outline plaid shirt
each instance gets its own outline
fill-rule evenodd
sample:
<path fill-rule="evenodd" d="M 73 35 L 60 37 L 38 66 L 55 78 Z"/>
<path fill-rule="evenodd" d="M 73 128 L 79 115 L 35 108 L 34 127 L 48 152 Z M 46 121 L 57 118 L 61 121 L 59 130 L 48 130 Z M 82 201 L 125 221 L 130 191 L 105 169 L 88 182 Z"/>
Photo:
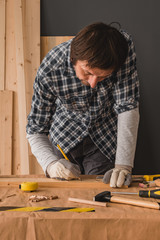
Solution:
<path fill-rule="evenodd" d="M 84 86 L 77 77 L 71 62 L 70 61 L 70 48 L 72 39 L 57 46 L 50 51 L 43 60 L 37 73 L 34 85 L 34 94 L 33 94 L 31 111 L 28 117 L 27 134 L 33 134 L 40 133 L 48 135 L 49 133 L 50 141 L 55 145 L 59 144 L 65 153 L 69 152 L 74 147 L 84 139 L 88 134 L 101 151 L 109 160 L 114 162 L 117 145 L 117 114 L 136 108 L 138 106 L 139 96 L 139 85 L 136 67 L 136 56 L 133 42 L 130 35 L 121 29 L 121 32 L 127 40 L 129 47 L 128 56 L 123 66 L 118 72 L 114 72 L 108 77 L 102 81 L 98 82 L 97 86 L 93 89 L 89 86 Z"/>

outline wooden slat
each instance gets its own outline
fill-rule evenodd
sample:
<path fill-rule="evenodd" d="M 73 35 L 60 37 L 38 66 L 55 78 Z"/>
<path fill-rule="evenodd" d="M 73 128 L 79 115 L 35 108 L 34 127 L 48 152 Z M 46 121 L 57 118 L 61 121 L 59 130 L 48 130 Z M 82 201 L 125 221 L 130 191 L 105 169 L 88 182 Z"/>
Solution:
<path fill-rule="evenodd" d="M 38 175 L 11 175 L 13 176 L 4 175 L 0 176 L 0 187 L 18 187 L 20 183 L 25 182 L 38 182 L 38 186 L 44 188 L 89 188 L 89 189 L 93 188 L 97 188 L 97 189 L 101 188 L 105 189 L 109 188 L 112 189 L 109 184 L 106 184 L 101 181 L 103 180 L 101 180 L 96 179 L 97 175 L 80 175 L 80 180 L 62 181 L 45 177 L 45 175 L 40 174 Z M 119 189 L 128 189 L 128 186 L 123 186 Z M 132 183 L 132 186 L 137 187 L 138 185 L 138 183 Z"/>
<path fill-rule="evenodd" d="M 83 189 L 87 188 L 89 189 L 93 188 L 102 189 L 106 189 L 107 185 L 101 182 L 80 182 L 82 181 L 76 182 L 71 181 L 63 182 L 63 183 L 59 181 L 45 182 L 46 181 L 42 182 L 39 178 L 38 181 L 38 187 L 45 188 L 85 188 Z M 8 181 L 0 182 L 0 187 L 14 187 L 18 188 L 19 184 L 22 183 L 24 179 L 20 179 L 20 182 L 19 180 L 10 182 L 11 181 Z M 29 182 L 31 182 L 31 179 L 30 179 L 26 181 Z"/>
<path fill-rule="evenodd" d="M 105 189 L 110 186 L 108 185 L 110 184 L 105 184 L 101 181 L 97 181 L 95 175 L 91 176 L 92 175 L 81 175 L 81 180 L 63 181 L 58 180 L 49 178 L 46 178 L 43 174 L 42 178 L 41 175 L 33 175 L 35 176 L 28 175 L 24 176 L 4 176 L 0 177 L 0 187 L 17 187 L 18 189 L 19 184 L 23 182 L 38 182 L 38 186 L 44 188 L 87 188 L 97 188 L 97 189 L 101 188 Z"/>
<path fill-rule="evenodd" d="M 0 0 L 0 90 L 4 90 L 5 86 L 5 0 Z"/>
<path fill-rule="evenodd" d="M 12 162 L 12 116 L 13 96 L 13 92 L 11 91 L 0 91 L 0 174 L 11 174 Z"/>
<path fill-rule="evenodd" d="M 6 90 L 10 90 L 14 91 L 13 112 L 13 143 L 12 148 L 13 146 L 12 155 L 12 173 L 15 174 L 19 174 L 21 173 L 20 168 L 20 152 L 19 148 L 20 144 L 19 135 L 19 129 L 18 108 L 18 104 L 17 83 L 17 79 L 16 62 L 16 58 L 15 37 L 15 29 L 14 6 L 15 2 L 12 0 L 7 0 L 6 3 L 6 20 L 7 18 L 6 25 L 6 69 L 5 84 Z"/>
<path fill-rule="evenodd" d="M 7 176 L 3 175 L 5 176 L 0 176 L 0 187 L 17 187 L 23 182 L 38 182 L 38 187 L 41 188 L 82 188 L 87 189 L 85 188 L 91 189 L 95 188 L 100 189 L 112 189 L 109 184 L 106 184 L 101 181 L 103 180 L 97 180 L 96 177 L 98 176 L 94 175 L 81 175 L 80 178 L 81 180 L 62 181 L 54 179 L 48 178 L 47 178 L 43 175 L 26 175 L 20 176 L 22 175 L 16 176 Z M 123 186 L 119 189 L 128 189 L 128 186 Z M 138 185 L 138 182 L 136 185 L 134 183 L 133 187 Z"/>
<path fill-rule="evenodd" d="M 22 0 L 22 4 L 23 28 L 23 36 L 24 60 L 25 68 L 24 66 L 26 83 L 25 84 L 26 90 L 25 92 L 26 96 L 26 115 L 29 113 L 31 105 L 31 100 L 33 92 L 33 84 L 37 70 L 40 64 L 40 0 Z M 13 126 L 13 174 L 21 174 L 20 138 L 19 139 L 20 130 L 19 128 L 20 124 L 18 104 L 19 97 L 17 77 L 16 54 L 16 45 L 15 41 L 16 37 L 15 28 L 16 27 L 15 20 L 15 15 L 14 10 L 16 1 L 10 0 L 6 0 L 6 19 L 7 17 L 6 26 L 6 89 L 9 89 L 15 92 L 14 95 L 14 103 Z M 30 163 L 37 164 L 36 166 L 30 165 L 31 174 L 32 174 L 38 165 L 32 154 L 29 147 L 29 159 L 31 159 Z M 35 172 L 40 173 L 39 171 Z"/>
<path fill-rule="evenodd" d="M 23 40 L 24 34 L 23 36 L 22 7 L 22 1 L 20 0 L 15 0 L 15 7 L 14 11 L 15 15 L 15 27 L 16 57 L 17 77 L 17 83 L 18 101 L 19 123 L 20 137 L 19 135 L 20 143 L 20 152 L 21 172 L 23 174 L 28 174 L 29 172 L 29 164 L 28 147 L 28 143 L 26 137 L 26 130 L 25 132 L 27 122 L 26 103 L 26 85 L 24 63 L 24 44 Z"/>
<path fill-rule="evenodd" d="M 6 25 L 6 85 L 5 83 L 6 87 L 7 90 L 11 90 L 15 92 L 17 91 L 17 80 L 16 61 L 16 57 L 15 38 L 15 29 L 14 8 L 14 4 L 15 4 L 13 0 L 7 0 L 6 3 L 6 20 L 7 18 Z M 15 109 L 16 110 L 17 106 Z"/>
<path fill-rule="evenodd" d="M 24 40 L 24 44 L 25 48 L 24 48 L 25 70 L 25 78 L 27 79 L 26 84 L 26 109 L 27 115 L 28 115 L 31 109 L 31 104 L 33 92 L 33 85 L 36 75 L 38 69 L 40 64 L 40 0 L 22 0 L 23 20 Z M 38 165 L 37 161 L 31 152 L 30 147 L 29 148 L 29 159 L 30 173 L 35 173 L 34 169 L 37 169 Z"/>
<path fill-rule="evenodd" d="M 31 103 L 33 92 L 33 85 L 36 75 L 38 69 L 40 64 L 40 0 L 22 0 L 23 19 L 23 23 L 24 45 L 25 46 L 24 51 L 25 71 L 25 76 L 27 80 L 26 83 L 26 101 L 27 107 L 26 105 L 27 114 L 29 114 L 31 107 Z"/>
<path fill-rule="evenodd" d="M 52 37 L 49 36 L 45 37 L 41 37 L 41 61 L 49 51 L 54 47 L 62 43 L 63 42 L 67 41 L 72 38 L 74 37 L 72 36 L 54 36 Z"/>

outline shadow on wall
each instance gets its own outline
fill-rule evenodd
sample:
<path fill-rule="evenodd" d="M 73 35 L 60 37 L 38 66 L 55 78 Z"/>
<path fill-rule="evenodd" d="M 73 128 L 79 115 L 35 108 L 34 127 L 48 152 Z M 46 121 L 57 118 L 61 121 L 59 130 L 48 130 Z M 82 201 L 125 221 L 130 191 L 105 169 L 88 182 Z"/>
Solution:
<path fill-rule="evenodd" d="M 155 139 L 154 139 L 156 134 L 153 128 L 152 128 L 149 116 L 150 115 L 149 108 L 148 109 L 145 103 L 144 104 L 144 98 L 141 95 L 141 99 L 143 99 L 143 100 L 140 101 L 140 122 L 138 136 L 136 152 L 135 157 L 135 162 L 133 172 L 133 174 L 158 174 L 160 173 L 160 169 L 158 169 L 158 166 L 156 167 L 158 164 L 157 156 L 156 152 L 158 151 L 155 144 Z M 153 169 L 158 171 L 153 173 Z"/>

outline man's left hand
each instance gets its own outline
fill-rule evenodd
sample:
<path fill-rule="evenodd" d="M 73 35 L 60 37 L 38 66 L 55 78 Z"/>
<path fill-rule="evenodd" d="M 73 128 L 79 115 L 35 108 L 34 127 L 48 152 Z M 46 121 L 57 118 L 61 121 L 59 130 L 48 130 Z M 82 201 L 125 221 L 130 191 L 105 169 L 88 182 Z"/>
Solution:
<path fill-rule="evenodd" d="M 115 168 L 110 170 L 106 172 L 103 178 L 103 182 L 105 183 L 109 183 L 110 181 L 110 187 L 122 187 L 122 185 L 130 186 L 129 185 L 131 184 L 132 178 L 132 168 L 131 166 L 123 165 L 115 165 Z"/>

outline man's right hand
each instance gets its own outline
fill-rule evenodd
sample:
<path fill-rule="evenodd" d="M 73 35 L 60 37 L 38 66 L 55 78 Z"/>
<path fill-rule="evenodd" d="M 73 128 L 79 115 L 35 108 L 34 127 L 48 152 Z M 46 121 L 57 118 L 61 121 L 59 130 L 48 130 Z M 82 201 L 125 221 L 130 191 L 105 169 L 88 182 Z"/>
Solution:
<path fill-rule="evenodd" d="M 57 161 L 50 164 L 49 165 L 47 168 L 47 172 L 51 179 L 52 178 L 59 178 L 68 180 L 75 179 L 79 178 L 79 176 L 81 173 L 79 166 L 76 164 L 72 163 L 69 161 L 65 159 L 61 159 Z"/>

